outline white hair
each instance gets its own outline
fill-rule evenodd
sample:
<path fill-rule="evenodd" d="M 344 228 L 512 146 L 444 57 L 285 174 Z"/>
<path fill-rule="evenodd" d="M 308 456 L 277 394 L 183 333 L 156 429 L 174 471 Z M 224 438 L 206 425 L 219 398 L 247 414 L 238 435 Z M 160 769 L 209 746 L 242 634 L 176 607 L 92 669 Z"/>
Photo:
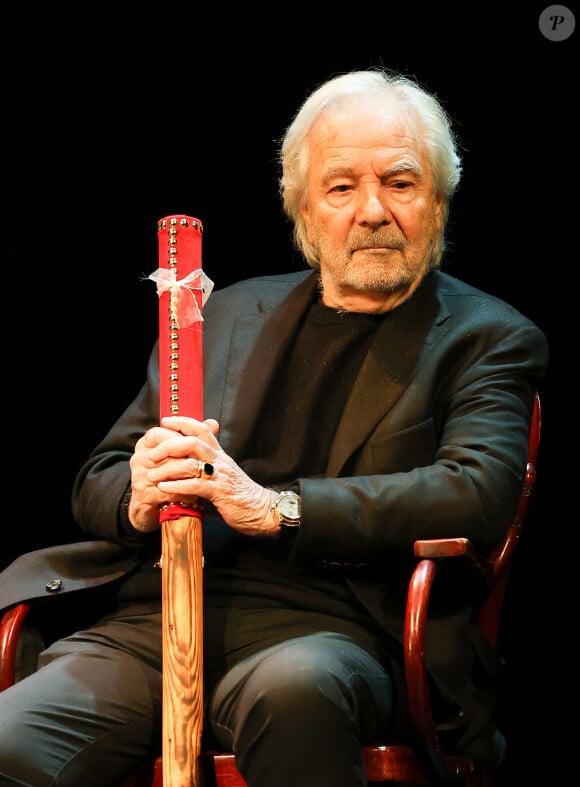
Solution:
<path fill-rule="evenodd" d="M 284 211 L 294 224 L 294 241 L 312 268 L 319 268 L 317 252 L 308 240 L 304 221 L 300 211 L 307 199 L 307 180 L 309 161 L 308 135 L 314 123 L 326 109 L 339 103 L 343 99 L 355 96 L 375 95 L 406 116 L 406 122 L 410 123 L 416 139 L 423 145 L 428 160 L 436 194 L 443 200 L 442 226 L 439 239 L 435 243 L 431 263 L 432 268 L 440 266 L 444 248 L 444 235 L 449 212 L 449 205 L 460 179 L 462 166 L 449 116 L 437 98 L 426 91 L 411 78 L 382 69 L 375 68 L 367 70 L 350 72 L 330 79 L 315 89 L 305 101 L 286 130 L 281 142 L 279 159 L 281 167 L 280 190 Z"/>

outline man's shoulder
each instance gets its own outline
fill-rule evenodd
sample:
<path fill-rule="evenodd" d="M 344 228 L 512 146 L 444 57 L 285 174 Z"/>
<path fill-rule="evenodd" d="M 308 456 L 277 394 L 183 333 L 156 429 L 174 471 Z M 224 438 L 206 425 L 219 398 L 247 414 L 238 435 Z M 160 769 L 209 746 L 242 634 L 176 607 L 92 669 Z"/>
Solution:
<path fill-rule="evenodd" d="M 219 290 L 219 292 L 230 293 L 243 292 L 247 291 L 254 292 L 264 290 L 269 291 L 273 289 L 286 289 L 295 287 L 313 275 L 313 269 L 292 271 L 281 273 L 255 276 L 237 281 Z"/>
<path fill-rule="evenodd" d="M 468 310 L 472 312 L 480 312 L 495 316 L 502 314 L 513 320 L 531 323 L 530 319 L 521 312 L 517 307 L 501 297 L 471 284 L 449 273 L 439 270 L 432 273 L 435 290 L 440 298 L 446 302 L 453 311 Z"/>
<path fill-rule="evenodd" d="M 439 292 L 445 295 L 452 296 L 458 296 L 497 300 L 502 301 L 492 294 L 454 275 L 442 270 L 437 270 L 432 274 L 436 282 L 436 286 Z"/>
<path fill-rule="evenodd" d="M 252 311 L 256 308 L 263 311 L 268 311 L 282 301 L 292 292 L 303 286 L 306 292 L 311 290 L 315 285 L 314 281 L 309 282 L 315 275 L 312 269 L 269 275 L 262 275 L 240 280 L 218 289 L 214 290 L 205 307 L 208 316 L 215 312 L 219 313 L 226 309 L 232 313 L 247 309 Z"/>

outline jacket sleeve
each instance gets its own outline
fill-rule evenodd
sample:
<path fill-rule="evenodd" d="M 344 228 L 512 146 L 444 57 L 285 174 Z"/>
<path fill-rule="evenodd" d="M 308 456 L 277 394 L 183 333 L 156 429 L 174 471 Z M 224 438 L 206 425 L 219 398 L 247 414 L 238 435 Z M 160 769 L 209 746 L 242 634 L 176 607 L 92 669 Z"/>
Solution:
<path fill-rule="evenodd" d="M 293 544 L 289 560 L 301 564 L 316 562 L 381 563 L 389 559 L 413 554 L 412 545 L 418 538 L 469 537 L 481 550 L 490 551 L 503 536 L 512 519 L 525 472 L 530 422 L 535 391 L 539 388 L 547 365 L 548 351 L 545 335 L 527 319 L 504 320 L 498 324 L 488 321 L 471 332 L 450 329 L 427 359 L 422 359 L 409 385 L 337 478 L 300 478 L 303 524 Z"/>
<path fill-rule="evenodd" d="M 143 534 L 133 529 L 128 520 L 128 505 L 131 481 L 130 462 L 136 441 L 150 428 L 159 423 L 158 345 L 156 344 L 150 356 L 146 381 L 137 396 L 93 451 L 76 476 L 72 491 L 72 512 L 81 529 L 95 538 L 103 539 L 128 546 L 149 546 L 158 542 L 160 537 L 158 532 Z"/>

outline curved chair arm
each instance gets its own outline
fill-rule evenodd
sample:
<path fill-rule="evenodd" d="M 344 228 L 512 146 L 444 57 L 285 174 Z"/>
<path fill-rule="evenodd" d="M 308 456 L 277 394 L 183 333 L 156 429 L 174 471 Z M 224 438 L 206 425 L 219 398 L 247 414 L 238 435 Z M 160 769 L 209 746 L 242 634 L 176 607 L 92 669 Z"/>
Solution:
<path fill-rule="evenodd" d="M 21 603 L 5 610 L 0 620 L 0 692 L 15 683 L 16 659 L 17 643 L 21 628 L 31 606 L 26 603 Z"/>
<path fill-rule="evenodd" d="M 422 558 L 413 571 L 408 590 L 405 622 L 404 649 L 405 670 L 409 708 L 417 739 L 417 753 L 427 771 L 446 781 L 467 777 L 475 772 L 476 766 L 471 758 L 445 753 L 440 743 L 433 715 L 425 658 L 425 636 L 430 596 L 434 580 L 442 561 L 447 559 L 466 558 L 472 574 L 479 584 L 489 586 L 493 579 L 493 568 L 488 562 L 480 558 L 471 542 L 464 538 L 417 540 L 414 546 L 415 556 Z"/>

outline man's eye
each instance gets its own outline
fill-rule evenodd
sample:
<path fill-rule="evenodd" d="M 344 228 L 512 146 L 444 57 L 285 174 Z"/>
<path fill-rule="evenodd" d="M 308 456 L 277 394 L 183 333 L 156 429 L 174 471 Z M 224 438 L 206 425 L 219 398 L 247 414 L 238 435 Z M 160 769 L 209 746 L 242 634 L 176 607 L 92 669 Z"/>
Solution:
<path fill-rule="evenodd" d="M 330 191 L 336 192 L 343 193 L 347 191 L 351 188 L 348 184 L 339 184 L 332 187 Z"/>

